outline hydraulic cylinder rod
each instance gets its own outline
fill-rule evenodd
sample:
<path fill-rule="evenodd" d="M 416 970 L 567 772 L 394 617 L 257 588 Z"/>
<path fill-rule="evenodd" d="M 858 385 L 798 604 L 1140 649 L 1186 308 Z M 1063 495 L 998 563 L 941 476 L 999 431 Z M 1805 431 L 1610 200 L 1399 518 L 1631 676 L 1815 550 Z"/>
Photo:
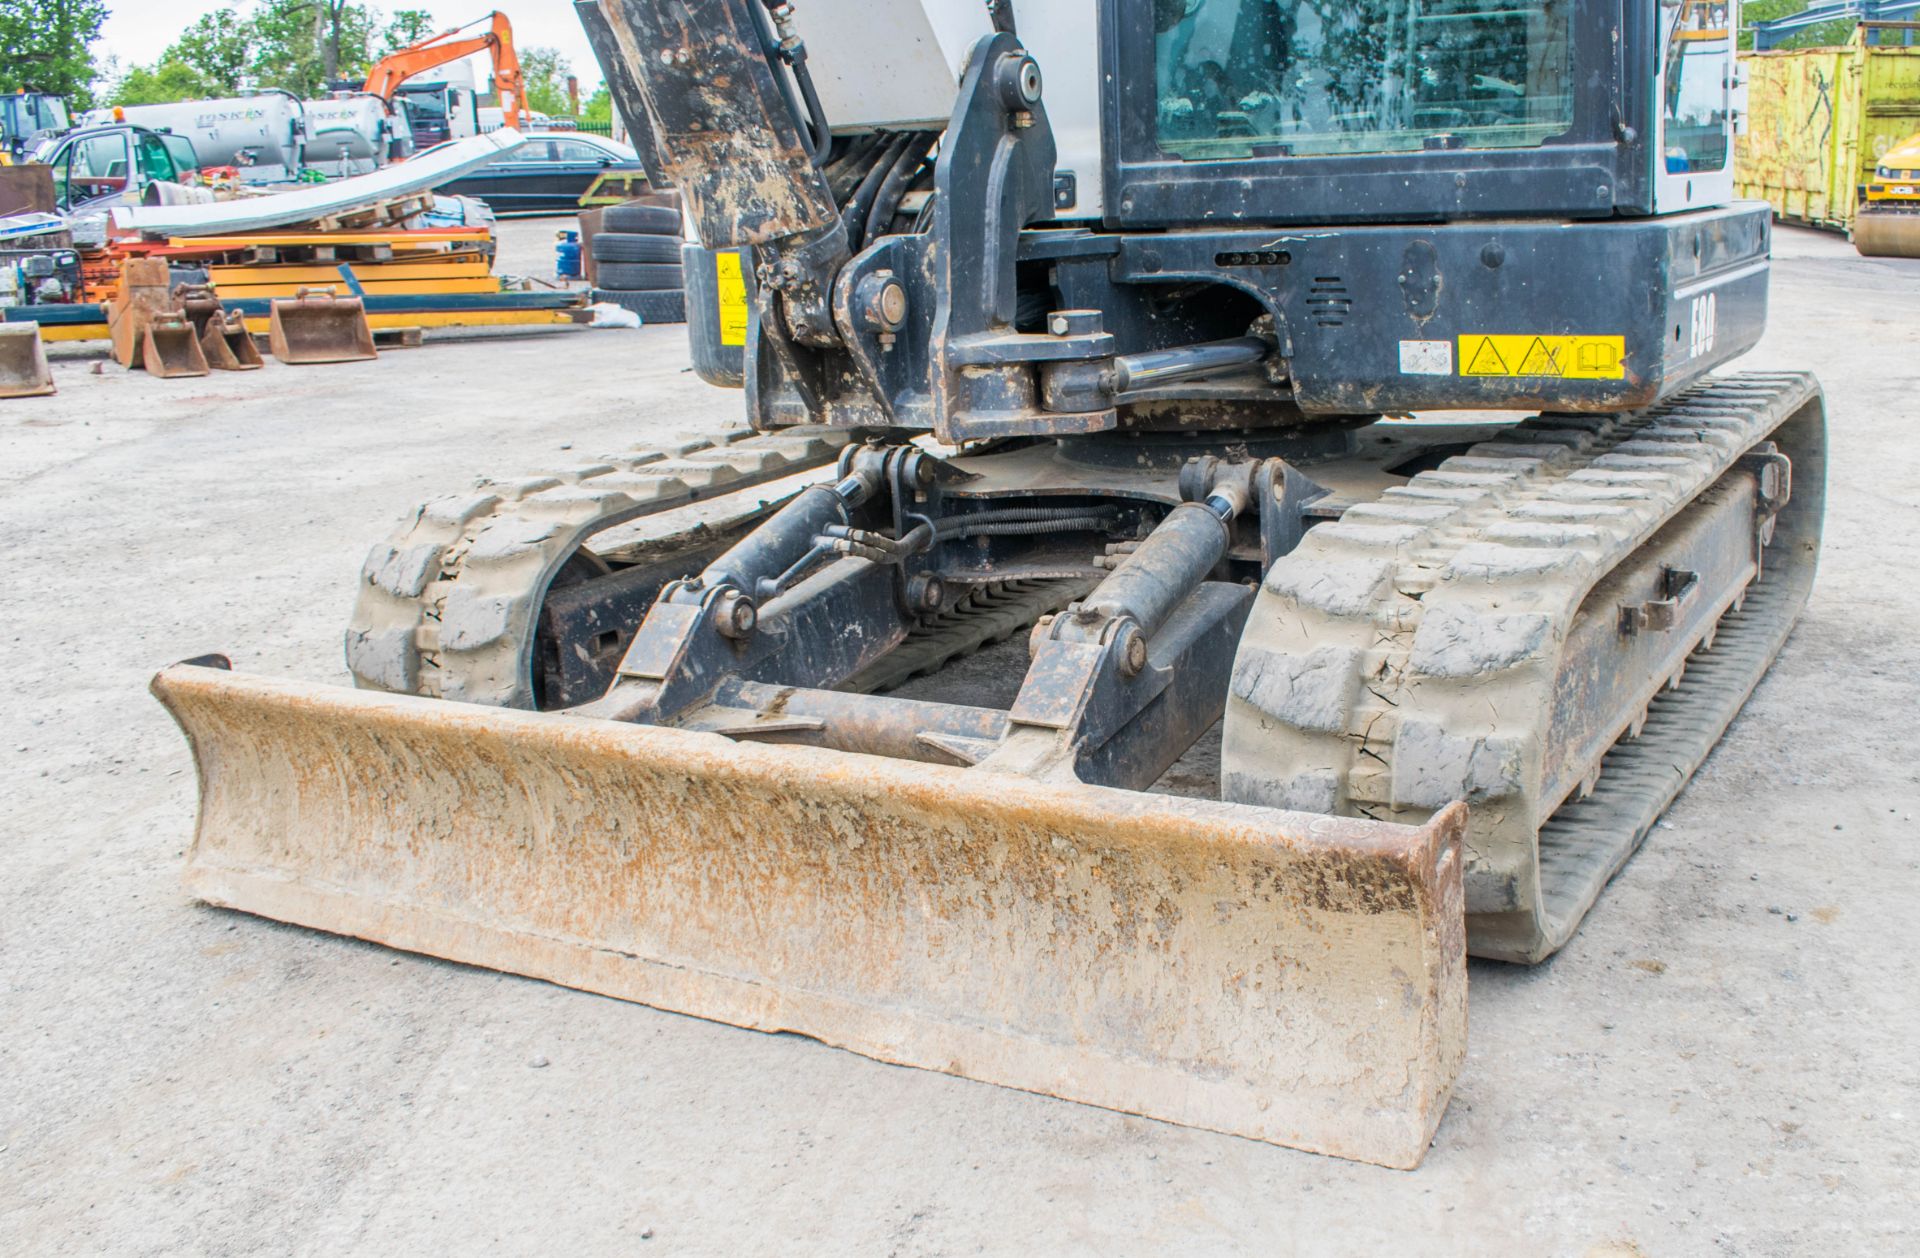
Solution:
<path fill-rule="evenodd" d="M 1112 363 L 1112 393 L 1117 394 L 1258 363 L 1271 351 L 1273 345 L 1259 336 L 1244 336 L 1177 348 L 1117 356 Z"/>
<path fill-rule="evenodd" d="M 1248 500 L 1244 479 L 1224 478 L 1210 488 L 1204 502 L 1186 502 L 1174 508 L 1121 564 L 1087 596 L 1063 626 L 1063 635 L 1097 641 L 1112 621 L 1130 619 L 1149 638 L 1226 554 L 1232 540 L 1229 522 L 1245 509 Z"/>

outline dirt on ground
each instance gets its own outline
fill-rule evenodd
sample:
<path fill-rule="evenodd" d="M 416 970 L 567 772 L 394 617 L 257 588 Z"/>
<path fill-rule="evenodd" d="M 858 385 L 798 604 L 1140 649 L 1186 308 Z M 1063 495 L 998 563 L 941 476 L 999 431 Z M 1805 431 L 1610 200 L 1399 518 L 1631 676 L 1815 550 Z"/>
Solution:
<path fill-rule="evenodd" d="M 474 481 L 737 419 L 741 396 L 700 384 L 675 326 L 444 341 L 365 363 L 159 381 L 65 351 L 55 363 L 58 397 L 0 404 L 0 544 L 10 693 L 0 726 L 0 1252 L 20 1254 L 659 1253 L 1884 1254 L 1920 1249 L 1920 913 L 1920 633 L 1914 540 L 1920 529 L 1920 261 L 1860 260 L 1840 239 L 1780 231 L 1768 338 L 1741 366 L 1817 370 L 1827 387 L 1833 439 L 1828 546 L 1809 613 L 1726 740 L 1561 955 L 1537 968 L 1473 964 L 1470 1052 L 1454 1101 L 1422 1170 L 1390 1172 L 872 1061 L 797 1037 L 763 1035 L 206 908 L 178 886 L 195 800 L 188 748 L 144 685 L 155 667 L 215 649 L 253 673 L 344 683 L 340 637 L 365 549 L 416 502 Z M 509 226 L 533 270 L 554 224 Z"/>

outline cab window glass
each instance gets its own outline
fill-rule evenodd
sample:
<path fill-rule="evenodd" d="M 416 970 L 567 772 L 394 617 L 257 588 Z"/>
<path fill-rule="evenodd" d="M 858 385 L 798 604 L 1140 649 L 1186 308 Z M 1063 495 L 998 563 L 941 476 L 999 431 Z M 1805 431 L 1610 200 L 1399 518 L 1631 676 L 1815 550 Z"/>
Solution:
<path fill-rule="evenodd" d="M 65 203 L 72 204 L 123 192 L 128 186 L 130 155 L 125 134 L 113 133 L 76 139 L 70 146 L 65 159 L 56 163 L 55 172 L 58 196 Z"/>
<path fill-rule="evenodd" d="M 1668 173 L 1690 173 L 1721 170 L 1728 163 L 1728 104 L 1725 80 L 1732 71 L 1732 49 L 1727 4 L 1686 0 L 1672 12 L 1663 82 L 1664 168 Z"/>
<path fill-rule="evenodd" d="M 183 175 L 198 169 L 199 163 L 191 142 L 182 136 L 166 135 L 162 139 L 172 160 L 177 175 Z"/>
<path fill-rule="evenodd" d="M 138 137 L 138 155 L 139 171 L 145 179 L 173 182 L 178 181 L 178 173 L 171 155 L 165 143 L 160 136 L 153 134 L 143 134 Z"/>
<path fill-rule="evenodd" d="M 1155 0 L 1158 144 L 1162 151 L 1184 160 L 1226 160 L 1250 157 L 1392 153 L 1433 147 L 1502 148 L 1536 146 L 1568 130 L 1573 121 L 1572 0 L 1228 0 Z"/>

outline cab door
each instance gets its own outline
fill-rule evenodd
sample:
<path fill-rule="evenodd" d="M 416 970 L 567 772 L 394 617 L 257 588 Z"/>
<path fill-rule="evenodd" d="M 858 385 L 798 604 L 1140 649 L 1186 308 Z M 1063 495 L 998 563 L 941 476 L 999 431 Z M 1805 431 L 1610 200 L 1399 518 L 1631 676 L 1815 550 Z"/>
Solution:
<path fill-rule="evenodd" d="M 154 181 L 179 182 L 182 174 L 165 140 L 154 132 L 140 131 L 132 138 L 135 155 L 135 167 L 138 179 L 137 188 L 142 191 Z"/>
<path fill-rule="evenodd" d="M 129 131 L 116 130 L 75 136 L 60 147 L 50 158 L 56 193 L 56 203 L 61 210 L 70 211 L 126 193 L 132 182 L 135 163 Z"/>
<path fill-rule="evenodd" d="M 1658 8 L 1662 56 L 1655 86 L 1658 95 L 1653 113 L 1660 123 L 1653 155 L 1656 214 L 1727 203 L 1733 199 L 1733 137 L 1744 93 L 1734 47 L 1739 15 L 1738 0 L 1662 0 Z"/>

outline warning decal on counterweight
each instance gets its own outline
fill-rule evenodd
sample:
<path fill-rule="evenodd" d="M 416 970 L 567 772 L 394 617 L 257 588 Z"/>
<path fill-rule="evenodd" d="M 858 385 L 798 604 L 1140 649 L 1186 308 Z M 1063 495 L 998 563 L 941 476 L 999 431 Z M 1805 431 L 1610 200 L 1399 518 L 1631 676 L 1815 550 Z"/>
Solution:
<path fill-rule="evenodd" d="M 1523 334 L 1465 334 L 1458 337 L 1458 358 L 1461 376 L 1506 377 L 1540 377 L 1578 379 L 1622 379 L 1625 375 L 1625 345 L 1623 336 L 1578 336 Z"/>

